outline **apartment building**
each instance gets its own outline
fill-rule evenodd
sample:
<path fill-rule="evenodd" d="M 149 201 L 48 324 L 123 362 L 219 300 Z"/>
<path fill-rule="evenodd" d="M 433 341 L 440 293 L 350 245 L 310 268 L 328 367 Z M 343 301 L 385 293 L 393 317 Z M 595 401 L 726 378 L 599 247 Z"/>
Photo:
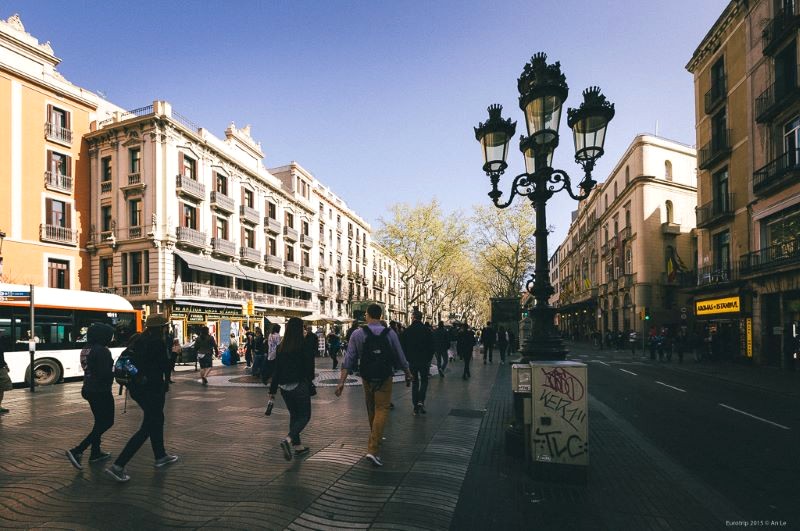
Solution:
<path fill-rule="evenodd" d="M 56 69 L 60 62 L 49 43 L 42 43 L 26 32 L 19 16 L 15 15 L 0 23 L 0 176 L 0 278 L 8 282 L 63 288 L 84 288 L 90 284 L 90 271 L 84 266 L 89 222 L 82 213 L 87 211 L 90 201 L 88 173 L 89 159 L 83 137 L 89 130 L 90 123 L 114 108 L 96 95 L 68 82 Z"/>
<path fill-rule="evenodd" d="M 800 27 L 800 1 L 750 1 L 731 1 L 696 49 L 686 69 L 694 75 L 697 143 L 701 145 L 698 184 L 699 265 L 704 285 L 696 291 L 696 306 L 704 315 L 709 334 L 719 334 L 720 357 L 752 359 L 754 363 L 789 367 L 800 325 L 800 244 L 797 237 L 800 226 L 800 85 L 798 74 L 798 31 Z"/>
<path fill-rule="evenodd" d="M 405 290 L 399 289 L 400 283 L 399 272 L 396 262 L 391 258 L 383 247 L 373 242 L 371 251 L 373 255 L 371 259 L 373 280 L 372 285 L 372 298 L 384 307 L 387 319 L 402 322 L 408 322 L 407 310 L 405 299 Z"/>
<path fill-rule="evenodd" d="M 646 326 L 690 327 L 691 323 L 687 305 L 690 298 L 679 289 L 695 278 L 689 268 L 694 252 L 695 207 L 696 203 L 695 150 L 688 146 L 655 136 L 645 134 L 636 136 L 607 179 L 579 204 L 566 238 L 559 247 L 559 327 L 565 335 L 587 340 L 593 332 L 644 331 Z M 651 318 L 648 324 L 641 320 L 641 315 L 646 310 Z"/>

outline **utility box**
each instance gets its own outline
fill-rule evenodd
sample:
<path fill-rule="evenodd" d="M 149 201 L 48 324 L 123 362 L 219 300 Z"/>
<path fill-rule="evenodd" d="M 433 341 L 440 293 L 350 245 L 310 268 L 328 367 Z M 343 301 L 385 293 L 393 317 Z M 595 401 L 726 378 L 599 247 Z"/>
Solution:
<path fill-rule="evenodd" d="M 531 361 L 532 395 L 530 444 L 533 473 L 536 478 L 586 482 L 589 459 L 588 432 L 588 376 L 586 364 L 570 361 Z"/>
<path fill-rule="evenodd" d="M 530 394 L 532 390 L 532 377 L 531 366 L 528 364 L 512 364 L 511 368 L 512 392 Z"/>

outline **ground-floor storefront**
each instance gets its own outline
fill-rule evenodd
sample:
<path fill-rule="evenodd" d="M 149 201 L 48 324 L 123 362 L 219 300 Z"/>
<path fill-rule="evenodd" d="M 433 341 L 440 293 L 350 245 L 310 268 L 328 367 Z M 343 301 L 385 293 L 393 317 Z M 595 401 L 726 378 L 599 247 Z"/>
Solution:
<path fill-rule="evenodd" d="M 754 353 L 754 333 L 752 309 L 752 295 L 745 289 L 738 289 L 727 292 L 710 295 L 696 295 L 694 302 L 694 319 L 692 335 L 705 356 L 711 360 L 724 361 L 752 361 Z"/>

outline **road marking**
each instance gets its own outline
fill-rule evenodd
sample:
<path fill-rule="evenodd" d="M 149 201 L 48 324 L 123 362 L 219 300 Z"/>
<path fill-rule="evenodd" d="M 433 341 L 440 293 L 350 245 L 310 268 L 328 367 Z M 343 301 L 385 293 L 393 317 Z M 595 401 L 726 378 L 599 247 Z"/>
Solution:
<path fill-rule="evenodd" d="M 637 376 L 637 373 L 623 369 L 618 369 L 621 371 L 632 375 Z"/>
<path fill-rule="evenodd" d="M 761 421 L 775 426 L 786 430 L 790 430 L 792 428 L 770 421 L 749 413 L 732 407 L 722 403 L 719 403 L 718 405 L 741 414 L 748 416 Z"/>
<path fill-rule="evenodd" d="M 685 392 L 687 391 L 676 387 L 672 386 L 659 381 L 654 382 L 656 383 L 666 387 L 671 388 L 678 391 L 686 393 Z"/>
<path fill-rule="evenodd" d="M 606 366 L 611 366 L 607 363 L 599 360 L 593 359 L 595 360 L 588 360 L 596 363 L 600 363 Z"/>

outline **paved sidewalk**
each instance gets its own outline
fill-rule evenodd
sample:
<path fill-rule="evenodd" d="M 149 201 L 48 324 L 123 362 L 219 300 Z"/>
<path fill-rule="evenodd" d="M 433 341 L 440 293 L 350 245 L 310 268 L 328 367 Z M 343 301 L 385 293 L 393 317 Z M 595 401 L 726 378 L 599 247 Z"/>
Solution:
<path fill-rule="evenodd" d="M 377 470 L 363 460 L 368 431 L 362 391 L 356 380 L 338 400 L 330 387 L 321 386 L 313 402 L 312 420 L 302 436 L 313 452 L 305 461 L 284 462 L 278 443 L 287 431 L 288 415 L 280 398 L 271 417 L 264 417 L 265 388 L 248 384 L 240 367 L 218 369 L 207 388 L 198 384 L 194 371 L 182 369 L 168 396 L 166 440 L 168 450 L 179 454 L 182 460 L 164 469 L 153 469 L 151 449 L 146 444 L 128 466 L 132 481 L 117 485 L 102 474 L 102 466 L 86 466 L 81 473 L 71 468 L 62 451 L 76 443 L 88 430 L 91 416 L 75 382 L 36 391 L 14 390 L 3 403 L 13 411 L 0 419 L 0 528 L 137 529 L 191 528 L 208 529 L 594 529 L 715 529 L 738 517 L 735 509 L 658 450 L 605 405 L 590 397 L 590 471 L 588 484 L 578 486 L 533 481 L 520 462 L 503 454 L 504 429 L 511 415 L 510 366 L 473 362 L 473 377 L 468 383 L 459 378 L 462 365 L 455 361 L 445 378 L 431 377 L 426 416 L 411 416 L 410 390 L 401 384 L 394 385 L 394 401 L 383 450 L 386 466 Z M 127 413 L 122 414 L 122 397 L 117 397 L 117 422 L 104 439 L 105 449 L 117 453 L 138 424 L 142 414 L 129 399 Z M 318 360 L 318 373 L 322 380 L 330 379 L 330 361 Z"/>

